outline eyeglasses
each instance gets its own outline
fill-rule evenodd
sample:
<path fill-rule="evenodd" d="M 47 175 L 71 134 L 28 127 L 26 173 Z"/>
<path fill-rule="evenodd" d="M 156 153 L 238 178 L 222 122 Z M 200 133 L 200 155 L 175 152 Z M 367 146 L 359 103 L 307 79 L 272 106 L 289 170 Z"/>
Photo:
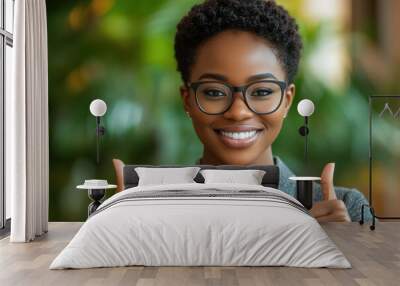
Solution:
<path fill-rule="evenodd" d="M 287 83 L 283 81 L 273 80 L 263 80 L 261 81 L 253 82 L 247 85 L 241 86 L 233 86 L 227 83 L 216 81 L 203 81 L 188 83 L 188 86 L 192 89 L 195 94 L 196 103 L 201 111 L 210 115 L 218 115 L 224 113 L 232 106 L 235 92 L 241 92 L 245 103 L 248 108 L 257 114 L 270 114 L 276 111 L 280 106 L 282 102 L 284 92 L 287 86 Z"/>

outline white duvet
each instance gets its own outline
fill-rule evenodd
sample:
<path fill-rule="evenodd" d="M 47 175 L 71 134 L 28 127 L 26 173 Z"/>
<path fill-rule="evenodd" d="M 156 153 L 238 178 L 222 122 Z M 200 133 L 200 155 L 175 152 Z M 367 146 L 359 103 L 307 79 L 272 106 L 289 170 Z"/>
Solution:
<path fill-rule="evenodd" d="M 310 216 L 297 200 L 277 189 L 254 185 L 224 184 L 206 184 L 192 183 L 183 184 L 148 186 L 140 186 L 128 189 L 109 198 L 98 209 L 83 225 L 71 241 L 50 265 L 50 269 L 103 267 L 136 265 L 155 266 L 273 266 L 351 268 L 350 263 L 327 235 L 316 220 Z M 172 192 L 172 196 L 164 196 Z"/>

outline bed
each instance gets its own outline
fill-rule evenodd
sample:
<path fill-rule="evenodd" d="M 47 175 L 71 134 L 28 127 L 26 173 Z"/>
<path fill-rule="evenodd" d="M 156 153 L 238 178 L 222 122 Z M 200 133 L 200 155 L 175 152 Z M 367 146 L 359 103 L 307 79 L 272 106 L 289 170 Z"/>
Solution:
<path fill-rule="evenodd" d="M 276 266 L 309 267 L 350 268 L 350 264 L 343 254 L 330 239 L 318 223 L 296 199 L 278 190 L 279 170 L 276 166 L 214 166 L 196 165 L 201 169 L 261 169 L 265 171 L 260 185 L 229 183 L 205 183 L 200 171 L 191 183 L 143 185 L 138 185 L 139 177 L 135 170 L 140 165 L 125 165 L 124 170 L 124 178 L 125 190 L 114 195 L 102 203 L 95 213 L 91 215 L 71 241 L 50 265 L 50 269 L 109 267 L 136 265 L 153 266 Z M 168 168 L 177 166 L 162 166 Z M 150 168 L 154 166 L 140 166 Z"/>

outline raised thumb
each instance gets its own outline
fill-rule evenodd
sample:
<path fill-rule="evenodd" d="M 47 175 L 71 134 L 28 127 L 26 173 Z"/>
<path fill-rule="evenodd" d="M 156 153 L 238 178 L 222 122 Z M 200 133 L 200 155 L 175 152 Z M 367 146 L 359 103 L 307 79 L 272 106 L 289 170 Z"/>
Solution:
<path fill-rule="evenodd" d="M 334 175 L 335 163 L 330 163 L 326 164 L 322 172 L 321 177 L 321 187 L 323 198 L 323 200 L 333 200 L 337 199 L 336 194 L 334 190 L 333 179 Z"/>

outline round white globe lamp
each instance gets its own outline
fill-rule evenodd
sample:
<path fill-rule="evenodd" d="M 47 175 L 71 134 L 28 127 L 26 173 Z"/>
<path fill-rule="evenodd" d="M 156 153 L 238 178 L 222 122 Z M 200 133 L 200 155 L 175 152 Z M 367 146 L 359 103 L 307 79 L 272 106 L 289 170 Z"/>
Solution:
<path fill-rule="evenodd" d="M 96 156 L 96 161 L 98 165 L 100 162 L 99 146 L 100 142 L 99 142 L 101 135 L 102 137 L 105 133 L 105 129 L 104 127 L 100 125 L 102 115 L 103 116 L 104 116 L 107 110 L 107 106 L 105 102 L 103 100 L 99 99 L 94 99 L 90 104 L 90 105 L 89 109 L 92 115 L 96 117 L 96 145 L 97 149 Z"/>

